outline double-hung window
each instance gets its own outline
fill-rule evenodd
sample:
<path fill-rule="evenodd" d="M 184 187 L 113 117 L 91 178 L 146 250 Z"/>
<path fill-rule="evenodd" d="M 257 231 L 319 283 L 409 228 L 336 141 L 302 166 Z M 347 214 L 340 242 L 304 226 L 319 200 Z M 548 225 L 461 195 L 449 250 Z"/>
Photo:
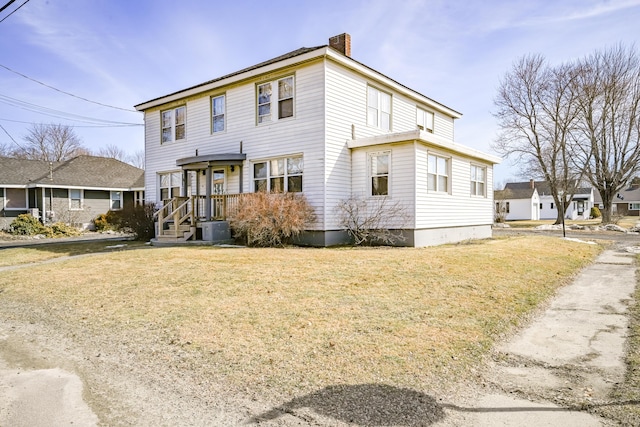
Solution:
<path fill-rule="evenodd" d="M 160 174 L 160 192 L 161 200 L 164 201 L 180 195 L 181 183 L 181 172 L 174 172 L 172 173 L 168 173 Z"/>
<path fill-rule="evenodd" d="M 225 110 L 226 98 L 224 94 L 219 96 L 213 97 L 211 99 L 211 109 L 212 119 L 211 128 L 213 133 L 223 132 L 225 129 Z"/>
<path fill-rule="evenodd" d="M 120 191 L 111 191 L 110 194 L 110 209 L 113 210 L 121 210 L 122 208 L 122 192 Z"/>
<path fill-rule="evenodd" d="M 273 159 L 261 162 L 257 162 L 253 164 L 254 180 L 254 191 L 258 192 L 262 191 L 279 193 L 284 192 L 302 192 L 303 170 L 303 160 L 302 156 L 293 156 Z"/>
<path fill-rule="evenodd" d="M 471 195 L 476 196 L 485 196 L 486 178 L 486 168 L 474 165 L 471 165 Z"/>
<path fill-rule="evenodd" d="M 162 129 L 162 143 L 171 142 L 186 139 L 186 106 L 181 106 L 174 109 L 162 111 L 161 115 Z"/>
<path fill-rule="evenodd" d="M 429 132 L 433 133 L 434 125 L 434 113 L 429 111 L 424 110 L 420 108 L 417 108 L 417 114 L 416 121 L 417 125 L 421 130 L 425 130 Z"/>
<path fill-rule="evenodd" d="M 5 188 L 4 193 L 4 208 L 8 210 L 22 210 L 27 208 L 27 191 L 23 188 Z"/>
<path fill-rule="evenodd" d="M 385 196 L 389 194 L 389 183 L 390 161 L 390 152 L 373 153 L 369 155 L 370 165 L 369 164 L 370 176 L 370 187 L 372 196 Z"/>
<path fill-rule="evenodd" d="M 367 125 L 375 127 L 387 131 L 391 130 L 391 95 L 381 91 L 376 88 L 369 86 L 368 88 L 367 105 Z"/>
<path fill-rule="evenodd" d="M 83 193 L 81 189 L 70 189 L 69 192 L 69 209 L 72 210 L 80 210 L 84 207 L 82 205 Z"/>
<path fill-rule="evenodd" d="M 428 190 L 436 192 L 449 192 L 449 169 L 450 159 L 445 157 L 438 156 L 429 154 L 428 157 Z"/>
<path fill-rule="evenodd" d="M 293 76 L 289 76 L 275 81 L 259 84 L 257 87 L 257 124 L 266 123 L 295 116 L 294 115 L 295 80 Z"/>

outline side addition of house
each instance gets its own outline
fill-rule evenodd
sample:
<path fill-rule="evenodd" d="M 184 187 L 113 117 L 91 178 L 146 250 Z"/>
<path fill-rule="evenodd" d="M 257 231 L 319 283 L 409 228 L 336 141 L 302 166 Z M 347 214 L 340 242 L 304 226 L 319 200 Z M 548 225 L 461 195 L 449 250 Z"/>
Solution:
<path fill-rule="evenodd" d="M 354 195 L 373 201 L 385 199 L 402 204 L 410 219 L 401 223 L 390 217 L 387 226 L 405 237 L 401 245 L 424 246 L 491 236 L 493 217 L 493 167 L 500 159 L 454 142 L 454 123 L 460 113 L 405 86 L 351 58 L 351 41 L 348 33 L 330 38 L 328 45 L 300 49 L 225 76 L 142 103 L 135 107 L 145 115 L 145 192 L 148 200 L 162 206 L 161 217 L 180 211 L 193 218 L 191 227 L 180 230 L 169 222 L 158 226 L 158 238 L 169 235 L 178 240 L 216 238 L 209 231 L 224 221 L 241 194 L 262 191 L 303 193 L 315 210 L 316 220 L 302 238 L 304 244 L 327 246 L 344 243 L 348 236 L 340 226 L 336 208 L 340 202 Z"/>

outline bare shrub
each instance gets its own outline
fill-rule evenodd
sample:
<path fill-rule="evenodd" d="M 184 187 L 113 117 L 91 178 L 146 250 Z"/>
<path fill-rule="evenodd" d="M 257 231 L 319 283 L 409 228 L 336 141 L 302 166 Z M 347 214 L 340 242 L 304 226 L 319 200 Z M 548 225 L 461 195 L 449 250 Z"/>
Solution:
<path fill-rule="evenodd" d="M 292 238 L 297 236 L 309 226 L 315 219 L 315 214 L 313 209 L 302 194 L 290 193 L 279 194 L 259 192 L 243 195 L 239 201 L 237 212 L 229 217 L 230 226 L 234 231 L 235 237 L 244 240 L 248 246 L 256 246 L 265 247 L 282 246 Z"/>
<path fill-rule="evenodd" d="M 353 238 L 355 245 L 372 244 L 382 244 L 391 245 L 405 240 L 404 236 L 392 230 L 391 227 L 398 229 L 405 228 L 411 217 L 404 206 L 398 201 L 393 201 L 387 197 L 369 198 L 357 195 L 353 195 L 340 201 L 336 207 L 339 225 Z"/>
<path fill-rule="evenodd" d="M 110 211 L 102 218 L 98 218 L 98 220 L 103 220 L 108 228 L 128 233 L 132 233 L 136 240 L 145 241 L 152 239 L 155 235 L 155 228 L 153 215 L 155 211 L 153 203 L 148 203 L 144 205 L 138 205 L 126 204 L 122 210 L 116 211 Z"/>

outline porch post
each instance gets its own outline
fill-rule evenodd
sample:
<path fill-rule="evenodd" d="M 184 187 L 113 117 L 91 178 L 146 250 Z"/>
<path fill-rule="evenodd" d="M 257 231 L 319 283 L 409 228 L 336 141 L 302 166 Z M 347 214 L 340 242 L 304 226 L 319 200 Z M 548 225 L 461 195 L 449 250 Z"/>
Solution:
<path fill-rule="evenodd" d="M 239 170 L 239 193 L 243 193 L 243 166 L 241 165 L 238 166 Z"/>
<path fill-rule="evenodd" d="M 212 188 L 212 173 L 211 166 L 208 166 L 206 170 L 205 176 L 206 182 L 206 190 L 205 213 L 205 220 L 207 221 L 211 220 L 212 202 L 211 198 Z"/>
<path fill-rule="evenodd" d="M 183 177 L 182 176 L 183 184 L 181 188 L 181 196 L 184 197 L 188 196 L 187 192 L 188 182 L 189 184 L 188 177 L 188 170 L 184 169 L 183 169 L 182 173 Z"/>

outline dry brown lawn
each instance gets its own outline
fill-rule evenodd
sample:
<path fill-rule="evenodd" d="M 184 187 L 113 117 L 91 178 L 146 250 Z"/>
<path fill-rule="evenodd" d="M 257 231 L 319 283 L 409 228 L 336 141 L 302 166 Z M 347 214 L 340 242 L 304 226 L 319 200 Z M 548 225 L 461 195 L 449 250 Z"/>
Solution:
<path fill-rule="evenodd" d="M 577 270 L 591 262 L 602 247 L 536 235 L 420 249 L 374 248 L 304 249 L 300 248 L 270 249 L 191 247 L 157 248 L 103 254 L 0 272 L 0 297 L 27 303 L 35 307 L 57 307 L 56 314 L 69 324 L 93 333 L 107 333 L 112 327 L 142 333 L 150 329 L 167 331 L 184 350 L 202 353 L 214 368 L 211 375 L 252 389 L 299 393 L 332 384 L 382 383 L 420 388 L 417 384 L 434 383 L 442 374 L 452 379 L 469 377 L 493 344 L 570 279 Z"/>

